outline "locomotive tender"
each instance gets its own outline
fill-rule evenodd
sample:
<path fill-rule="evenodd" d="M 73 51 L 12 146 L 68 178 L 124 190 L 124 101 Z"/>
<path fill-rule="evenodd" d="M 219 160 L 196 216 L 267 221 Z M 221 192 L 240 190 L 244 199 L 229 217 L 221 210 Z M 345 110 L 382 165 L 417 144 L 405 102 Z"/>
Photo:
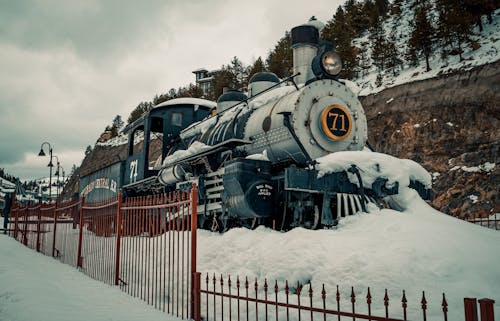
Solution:
<path fill-rule="evenodd" d="M 367 123 L 363 108 L 355 95 L 338 77 L 341 70 L 341 61 L 331 44 L 318 38 L 322 23 L 312 20 L 291 30 L 295 74 L 281 82 L 273 73 L 258 73 L 249 81 L 248 96 L 238 91 L 227 91 L 215 103 L 207 100 L 190 98 L 173 99 L 158 105 L 131 126 L 129 133 L 127 160 L 82 178 L 81 190 L 89 195 L 89 182 L 98 180 L 100 174 L 114 181 L 115 193 L 117 187 L 122 187 L 126 195 L 141 195 L 188 188 L 195 182 L 199 188 L 199 225 L 218 232 L 236 226 L 254 227 L 259 224 L 274 224 L 278 229 L 285 230 L 298 226 L 314 229 L 336 225 L 341 217 L 365 210 L 367 201 L 378 204 L 383 197 L 398 193 L 398 185 L 386 186 L 387 178 L 379 177 L 369 186 L 363 183 L 360 173 L 354 165 L 347 171 L 332 172 L 319 178 L 315 165 L 318 158 L 335 152 L 364 150 L 367 140 Z M 430 190 L 417 180 L 410 183 L 424 199 L 430 197 Z M 161 145 L 161 155 L 152 155 L 152 144 Z M 349 180 L 348 172 L 355 174 L 358 179 L 357 185 Z"/>

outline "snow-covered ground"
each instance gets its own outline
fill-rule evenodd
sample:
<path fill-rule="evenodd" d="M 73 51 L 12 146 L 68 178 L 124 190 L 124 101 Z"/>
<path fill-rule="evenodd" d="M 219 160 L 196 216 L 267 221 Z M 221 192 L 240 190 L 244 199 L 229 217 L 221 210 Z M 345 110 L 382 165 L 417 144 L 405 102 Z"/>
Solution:
<path fill-rule="evenodd" d="M 65 265 L 51 258 L 35 252 L 25 247 L 20 243 L 5 235 L 0 234 L 0 321 L 113 321 L 180 320 L 168 316 L 143 302 L 124 293 L 117 287 L 112 287 L 103 283 L 93 280 L 69 265 Z M 3 226 L 3 218 L 0 218 L 0 225 Z"/>
<path fill-rule="evenodd" d="M 369 214 L 360 214 L 342 219 L 337 229 L 313 231 L 300 228 L 284 233 L 261 227 L 256 230 L 234 229 L 222 235 L 199 230 L 198 267 L 199 272 L 236 277 L 248 277 L 252 282 L 257 278 L 262 286 L 265 277 L 272 285 L 276 279 L 281 287 L 279 297 L 283 298 L 283 284 L 286 279 L 292 285 L 310 283 L 315 291 L 315 305 L 320 306 L 320 288 L 323 283 L 327 292 L 327 307 L 336 308 L 334 290 L 339 284 L 342 310 L 350 310 L 350 286 L 354 287 L 358 300 L 356 312 L 366 312 L 365 295 L 369 285 L 373 299 L 372 312 L 377 315 L 384 315 L 383 294 L 387 287 L 389 295 L 391 316 L 400 317 L 402 312 L 400 299 L 405 288 L 410 319 L 421 319 L 420 300 L 424 290 L 428 303 L 430 319 L 442 319 L 441 306 L 442 292 L 446 293 L 449 306 L 449 320 L 463 320 L 463 297 L 500 299 L 500 232 L 458 220 L 434 210 L 421 200 L 414 191 L 405 188 L 395 201 L 410 209 L 402 212 L 372 207 Z M 93 280 L 71 267 L 30 250 L 7 236 L 0 236 L 0 320 L 150 320 L 168 317 L 139 300 L 128 296 L 118 289 Z M 500 305 L 496 304 L 495 314 L 500 315 Z M 307 301 L 307 293 L 303 293 L 303 299 Z"/>
<path fill-rule="evenodd" d="M 356 310 L 362 312 L 366 307 L 365 299 L 367 286 L 370 286 L 374 304 L 372 310 L 383 316 L 383 292 L 387 287 L 394 318 L 402 315 L 401 303 L 402 289 L 406 290 L 411 319 L 421 319 L 420 300 L 424 290 L 428 302 L 429 312 L 437 320 L 442 319 L 441 305 L 442 293 L 446 293 L 449 306 L 449 320 L 463 320 L 463 297 L 490 298 L 500 303 L 500 232 L 459 220 L 434 210 L 419 198 L 413 190 L 406 190 L 397 202 L 411 208 L 403 212 L 373 209 L 370 214 L 360 214 L 341 220 L 338 229 L 314 231 L 298 228 L 283 234 L 263 227 L 253 231 L 242 229 L 233 229 L 223 235 L 203 231 L 199 232 L 199 271 L 233 276 L 248 276 L 250 280 L 258 279 L 261 285 L 266 277 L 272 284 L 276 279 L 281 284 L 287 279 L 290 284 L 311 283 L 318 298 L 323 282 L 328 293 L 327 306 L 336 307 L 334 295 L 336 284 L 340 286 L 342 306 L 349 311 L 350 303 L 350 287 L 353 286 L 360 303 Z M 500 304 L 496 303 L 495 313 L 500 316 Z"/>

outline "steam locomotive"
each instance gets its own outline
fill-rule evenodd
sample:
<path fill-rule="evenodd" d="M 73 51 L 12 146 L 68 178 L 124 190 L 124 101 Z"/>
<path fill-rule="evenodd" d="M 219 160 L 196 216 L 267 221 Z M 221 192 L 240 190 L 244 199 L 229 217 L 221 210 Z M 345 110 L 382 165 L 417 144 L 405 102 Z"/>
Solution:
<path fill-rule="evenodd" d="M 199 188 L 199 202 L 198 213 L 200 226 L 215 231 L 223 231 L 235 226 L 255 227 L 260 224 L 274 224 L 277 229 L 285 230 L 299 226 L 312 229 L 335 226 L 340 218 L 366 209 L 368 201 L 379 205 L 382 198 L 398 193 L 398 185 L 387 187 L 387 178 L 379 177 L 371 185 L 364 184 L 356 167 L 318 177 L 315 160 L 325 155 L 342 151 L 359 151 L 365 148 L 367 140 L 367 123 L 363 108 L 356 96 L 338 76 L 342 68 L 341 58 L 332 48 L 332 44 L 319 38 L 322 25 L 317 19 L 291 29 L 294 75 L 281 81 L 274 73 L 264 72 L 255 74 L 249 82 L 248 95 L 235 90 L 226 91 L 215 103 L 204 99 L 190 98 L 173 99 L 158 105 L 129 127 L 127 159 L 83 178 L 80 184 L 81 194 L 90 195 L 96 187 L 89 184 L 102 178 L 112 181 L 113 188 L 107 188 L 108 193 L 116 193 L 117 188 L 122 187 L 126 195 L 141 195 L 188 188 L 195 182 Z M 424 198 L 430 198 L 430 190 L 417 180 L 409 184 Z M 352 183 L 347 174 L 355 174 L 360 182 Z M 161 150 L 161 155 L 152 155 L 154 149 Z M 162 146 L 153 149 L 152 144 Z"/>

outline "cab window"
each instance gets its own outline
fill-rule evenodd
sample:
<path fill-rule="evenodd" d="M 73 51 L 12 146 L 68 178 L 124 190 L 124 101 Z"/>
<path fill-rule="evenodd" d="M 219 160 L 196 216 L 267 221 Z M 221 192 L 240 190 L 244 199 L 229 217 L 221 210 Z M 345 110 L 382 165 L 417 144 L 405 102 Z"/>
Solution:
<path fill-rule="evenodd" d="M 182 126 L 183 120 L 183 113 L 179 112 L 173 112 L 171 115 L 171 120 L 170 124 L 173 126 L 183 127 Z"/>

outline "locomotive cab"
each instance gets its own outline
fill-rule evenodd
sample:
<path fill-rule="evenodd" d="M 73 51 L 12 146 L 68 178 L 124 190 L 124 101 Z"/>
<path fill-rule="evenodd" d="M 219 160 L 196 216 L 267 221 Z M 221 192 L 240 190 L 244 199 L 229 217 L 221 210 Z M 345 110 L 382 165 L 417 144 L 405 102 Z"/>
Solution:
<path fill-rule="evenodd" d="M 171 147 L 179 141 L 179 133 L 193 123 L 201 120 L 210 115 L 211 111 L 215 106 L 215 103 L 207 100 L 194 98 L 180 98 L 167 101 L 157 105 L 139 119 L 133 123 L 128 131 L 129 139 L 125 166 L 124 185 L 134 185 L 148 178 L 155 178 L 159 171 L 161 164 L 161 160 L 165 158 Z"/>

